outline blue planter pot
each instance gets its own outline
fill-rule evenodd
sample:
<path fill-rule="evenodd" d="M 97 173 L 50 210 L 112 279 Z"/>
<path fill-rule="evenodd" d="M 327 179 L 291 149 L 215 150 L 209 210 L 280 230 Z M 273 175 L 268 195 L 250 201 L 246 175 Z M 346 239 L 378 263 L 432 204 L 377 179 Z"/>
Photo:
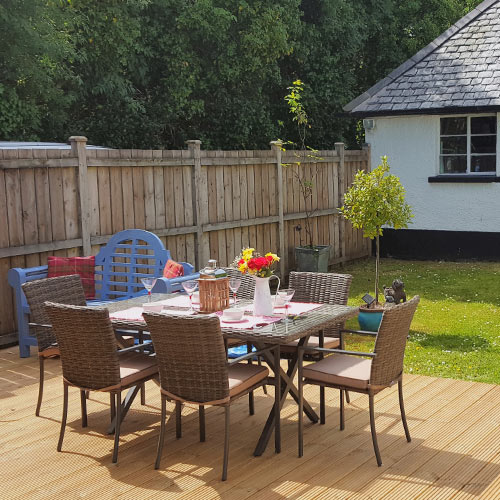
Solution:
<path fill-rule="evenodd" d="M 361 309 L 358 316 L 358 320 L 361 330 L 377 332 L 379 328 L 383 313 L 383 311 L 373 311 L 365 309 Z"/>

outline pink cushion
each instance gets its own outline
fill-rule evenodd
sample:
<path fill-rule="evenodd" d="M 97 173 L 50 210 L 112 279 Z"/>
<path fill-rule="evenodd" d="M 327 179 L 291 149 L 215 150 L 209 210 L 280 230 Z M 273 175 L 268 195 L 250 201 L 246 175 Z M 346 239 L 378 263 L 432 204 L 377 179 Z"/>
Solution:
<path fill-rule="evenodd" d="M 182 265 L 170 259 L 169 259 L 166 264 L 163 272 L 163 276 L 168 279 L 170 279 L 180 277 L 184 275 L 184 269 Z"/>
<path fill-rule="evenodd" d="M 48 256 L 48 278 L 71 275 L 77 274 L 80 276 L 85 294 L 85 299 L 91 299 L 95 298 L 95 279 L 94 275 L 95 269 L 95 256 L 85 257 L 62 257 Z"/>
<path fill-rule="evenodd" d="M 303 374 L 304 378 L 316 381 L 337 385 L 361 389 L 366 389 L 369 383 L 371 367 L 371 359 L 367 359 L 353 356 L 338 354 L 333 354 L 320 361 L 308 365 L 303 368 Z"/>

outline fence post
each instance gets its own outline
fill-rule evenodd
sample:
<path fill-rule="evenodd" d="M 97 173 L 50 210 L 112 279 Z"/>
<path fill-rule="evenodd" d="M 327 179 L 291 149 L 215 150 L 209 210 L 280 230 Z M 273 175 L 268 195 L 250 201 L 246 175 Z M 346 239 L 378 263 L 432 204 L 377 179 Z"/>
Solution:
<path fill-rule="evenodd" d="M 193 188 L 193 210 L 195 218 L 195 224 L 197 228 L 195 247 L 195 268 L 199 270 L 208 259 L 208 235 L 203 232 L 203 224 L 208 223 L 208 186 L 206 173 L 202 172 L 201 161 L 201 140 L 188 140 L 186 143 L 194 161 L 192 190 Z"/>
<path fill-rule="evenodd" d="M 91 256 L 90 226 L 90 220 L 91 222 L 88 187 L 87 162 L 86 146 L 87 142 L 87 138 L 83 136 L 70 136 L 69 141 L 73 155 L 78 158 L 78 186 L 79 202 L 80 224 L 83 252 L 84 256 Z"/>
<path fill-rule="evenodd" d="M 285 279 L 286 261 L 288 255 L 285 238 L 284 217 L 283 181 L 282 152 L 282 141 L 271 141 L 270 143 L 272 151 L 273 149 L 276 155 L 277 175 L 277 184 L 278 206 L 278 215 L 279 219 L 278 223 L 279 231 L 279 243 L 280 265 L 280 271 L 281 279 Z"/>
<path fill-rule="evenodd" d="M 343 196 L 347 188 L 345 184 L 345 143 L 338 142 L 334 144 L 335 149 L 338 153 L 340 161 L 339 168 L 339 195 L 340 199 L 339 201 L 342 206 L 343 202 Z M 346 233 L 345 228 L 346 222 L 343 216 L 340 217 L 339 233 L 341 253 L 341 259 L 345 259 L 346 253 L 346 244 L 345 237 Z"/>

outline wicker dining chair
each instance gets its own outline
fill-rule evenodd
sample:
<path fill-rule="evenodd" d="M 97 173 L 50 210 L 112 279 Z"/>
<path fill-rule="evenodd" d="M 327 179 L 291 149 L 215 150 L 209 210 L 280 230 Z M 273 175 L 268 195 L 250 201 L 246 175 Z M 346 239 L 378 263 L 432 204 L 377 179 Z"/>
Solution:
<path fill-rule="evenodd" d="M 374 396 L 379 392 L 393 385 L 398 382 L 399 403 L 402 421 L 407 441 L 411 440 L 404 409 L 402 386 L 404 351 L 411 323 L 420 299 L 417 295 L 409 301 L 385 310 L 376 337 L 374 351 L 370 353 L 348 351 L 315 347 L 299 347 L 299 401 L 298 422 L 299 457 L 303 456 L 303 387 L 307 384 L 340 389 L 340 429 L 344 430 L 344 405 L 343 392 L 347 390 L 367 394 L 369 398 L 369 409 L 372 440 L 378 466 L 382 465 L 376 434 L 374 408 Z M 312 351 L 328 353 L 333 354 L 317 362 L 303 366 L 303 353 Z"/>
<path fill-rule="evenodd" d="M 30 310 L 30 330 L 36 337 L 38 345 L 38 356 L 40 373 L 38 399 L 35 414 L 39 416 L 43 397 L 44 381 L 44 365 L 47 358 L 57 357 L 60 353 L 55 336 L 51 328 L 49 327 L 50 323 L 44 304 L 46 301 L 81 306 L 86 306 L 86 301 L 80 275 L 70 275 L 31 281 L 23 284 L 22 288 L 27 300 Z"/>
<path fill-rule="evenodd" d="M 156 376 L 158 372 L 155 358 L 137 350 L 145 346 L 135 346 L 117 351 L 115 337 L 108 310 L 103 308 L 73 306 L 46 302 L 45 307 L 59 346 L 62 365 L 64 393 L 63 413 L 57 450 L 61 452 L 67 418 L 68 402 L 68 387 L 73 386 L 80 389 L 82 409 L 82 426 L 87 427 L 87 416 L 85 394 L 86 390 L 106 392 L 110 393 L 111 411 L 111 418 L 115 420 L 115 432 L 112 462 L 117 463 L 121 419 L 121 394 L 123 390 L 140 385 Z"/>
<path fill-rule="evenodd" d="M 204 407 L 208 405 L 225 407 L 225 435 L 222 480 L 226 480 L 228 462 L 230 406 L 237 399 L 268 382 L 269 369 L 267 367 L 239 362 L 267 351 L 274 351 L 274 359 L 279 367 L 278 349 L 271 347 L 227 361 L 224 343 L 218 317 L 179 316 L 144 313 L 143 316 L 147 324 L 155 350 L 159 369 L 161 397 L 161 425 L 155 469 L 159 469 L 165 435 L 166 399 L 176 401 L 176 437 L 181 438 L 181 404 L 186 403 L 197 405 L 199 409 L 200 441 L 205 441 L 205 418 Z M 280 377 L 274 377 L 275 391 L 275 451 L 280 452 L 280 425 L 279 421 Z"/>

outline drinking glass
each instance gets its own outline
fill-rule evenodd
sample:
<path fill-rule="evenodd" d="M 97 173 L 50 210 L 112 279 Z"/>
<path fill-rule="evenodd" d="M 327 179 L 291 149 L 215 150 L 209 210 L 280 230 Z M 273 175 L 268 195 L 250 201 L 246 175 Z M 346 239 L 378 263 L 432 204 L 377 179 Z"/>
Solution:
<path fill-rule="evenodd" d="M 193 313 L 194 311 L 192 300 L 192 296 L 197 287 L 197 282 L 193 280 L 188 280 L 181 283 L 185 291 L 188 295 L 190 300 L 190 313 Z"/>
<path fill-rule="evenodd" d="M 157 278 L 151 277 L 144 277 L 146 278 L 141 278 L 141 281 L 148 293 L 148 303 L 151 302 L 151 291 L 155 285 L 157 280 Z"/>
<path fill-rule="evenodd" d="M 229 283 L 229 287 L 233 293 L 233 296 L 234 306 L 236 306 L 236 298 L 237 292 L 239 288 L 241 285 L 241 279 L 239 278 L 230 278 Z"/>
<path fill-rule="evenodd" d="M 296 290 L 289 288 L 287 289 L 282 289 L 278 291 L 278 295 L 281 300 L 285 303 L 285 322 L 288 323 L 288 311 L 289 303 L 292 299 Z"/>

